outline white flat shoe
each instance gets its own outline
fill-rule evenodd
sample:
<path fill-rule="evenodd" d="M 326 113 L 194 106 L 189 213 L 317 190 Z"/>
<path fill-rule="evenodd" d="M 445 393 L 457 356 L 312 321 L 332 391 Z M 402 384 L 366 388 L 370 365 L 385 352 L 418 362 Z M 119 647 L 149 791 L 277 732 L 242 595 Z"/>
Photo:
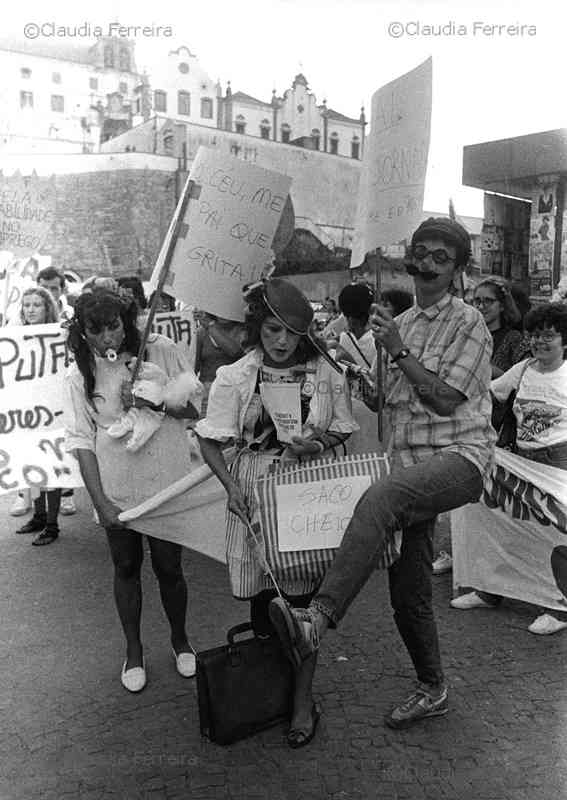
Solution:
<path fill-rule="evenodd" d="M 190 652 L 184 652 L 177 654 L 172 647 L 172 651 L 176 662 L 176 667 L 179 674 L 183 677 L 187 678 L 194 677 L 196 673 L 196 660 L 194 654 Z"/>
<path fill-rule="evenodd" d="M 450 601 L 450 607 L 460 610 L 467 610 L 477 608 L 482 608 L 491 609 L 496 608 L 496 605 L 485 601 L 475 592 L 470 592 L 454 599 Z"/>
<path fill-rule="evenodd" d="M 566 628 L 567 628 L 567 622 L 559 620 L 546 612 L 535 619 L 533 623 L 528 626 L 528 631 L 534 634 L 543 635 L 548 635 L 556 633 Z"/>
<path fill-rule="evenodd" d="M 143 667 L 136 667 L 126 670 L 127 661 L 124 662 L 121 675 L 121 681 L 123 686 L 130 692 L 139 692 L 145 687 L 147 679 L 144 660 Z"/>

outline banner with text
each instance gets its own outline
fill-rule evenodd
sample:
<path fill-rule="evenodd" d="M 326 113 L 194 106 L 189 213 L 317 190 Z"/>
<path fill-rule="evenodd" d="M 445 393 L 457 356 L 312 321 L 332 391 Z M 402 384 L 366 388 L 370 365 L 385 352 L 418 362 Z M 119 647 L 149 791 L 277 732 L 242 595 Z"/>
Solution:
<path fill-rule="evenodd" d="M 54 226 L 56 205 L 55 178 L 39 178 L 35 172 L 30 176 L 24 176 L 17 172 L 11 176 L 3 175 L 0 170 L 0 250 L 8 250 L 21 257 L 29 256 L 38 251 L 43 247 Z"/>
<path fill-rule="evenodd" d="M 372 97 L 371 128 L 365 147 L 358 200 L 350 268 L 361 266 L 367 253 L 379 247 L 386 248 L 408 239 L 421 220 L 430 137 L 432 94 L 432 59 L 430 58 L 417 68 L 379 89 Z"/>
<path fill-rule="evenodd" d="M 64 451 L 63 398 L 65 373 L 70 361 L 65 339 L 66 335 L 58 324 L 7 327 L 0 329 L 0 494 L 31 487 L 74 487 L 83 485 L 75 457 Z M 191 342 L 195 340 L 191 335 L 192 313 L 184 311 L 157 313 L 152 329 L 172 339 L 180 349 L 185 359 L 191 360 Z"/>
<path fill-rule="evenodd" d="M 243 162 L 235 157 L 223 156 L 213 150 L 201 147 L 191 168 L 190 177 L 200 191 L 198 197 L 192 194 L 186 210 L 182 232 L 177 239 L 165 286 L 166 290 L 177 298 L 194 307 L 223 318 L 238 321 L 244 321 L 243 286 L 258 280 L 273 260 L 272 241 L 285 208 L 292 179 L 284 175 Z M 161 263 L 159 258 L 151 282 L 155 285 L 158 279 Z"/>
<path fill-rule="evenodd" d="M 62 426 L 64 377 L 69 360 L 64 335 L 58 323 L 46 325 L 6 327 L 0 331 L 0 494 L 28 487 L 72 487 L 82 485 L 76 460 L 63 450 L 64 435 Z"/>
<path fill-rule="evenodd" d="M 25 290 L 35 285 L 37 273 L 41 270 L 51 265 L 51 256 L 42 256 L 37 253 L 33 253 L 30 257 L 18 258 L 11 251 L 0 251 L 0 311 L 1 319 L 0 326 L 8 324 L 19 324 L 19 318 L 22 296 Z"/>
<path fill-rule="evenodd" d="M 467 505 L 451 513 L 454 582 L 457 587 L 469 587 L 524 601 L 545 608 L 567 610 L 567 486 L 564 470 L 531 461 L 497 447 L 495 454 L 495 467 L 486 479 L 481 502 Z"/>

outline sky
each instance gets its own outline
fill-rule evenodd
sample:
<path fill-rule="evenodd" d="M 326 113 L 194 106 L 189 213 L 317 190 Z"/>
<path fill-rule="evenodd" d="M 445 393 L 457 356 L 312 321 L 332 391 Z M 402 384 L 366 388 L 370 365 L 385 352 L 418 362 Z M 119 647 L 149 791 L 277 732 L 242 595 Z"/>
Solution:
<path fill-rule="evenodd" d="M 326 98 L 329 107 L 349 116 L 358 117 L 363 104 L 369 119 L 372 94 L 380 87 L 418 65 L 428 57 L 433 56 L 433 99 L 431 140 L 424 206 L 427 211 L 447 212 L 449 197 L 453 197 L 457 214 L 483 216 L 483 193 L 461 185 L 463 145 L 523 135 L 567 126 L 567 107 L 562 86 L 565 67 L 565 36 L 567 8 L 560 0 L 497 0 L 470 5 L 462 0 L 433 0 L 420 4 L 398 0 L 189 0 L 179 4 L 141 0 L 97 0 L 90 10 L 73 0 L 27 0 L 23 7 L 4 8 L 3 35 L 23 36 L 24 24 L 49 22 L 69 30 L 66 41 L 74 44 L 89 41 L 73 34 L 75 27 L 85 23 L 104 26 L 117 21 L 132 28 L 153 27 L 152 35 L 133 30 L 138 68 L 152 69 L 171 50 L 184 44 L 195 54 L 211 78 L 259 98 L 269 100 L 274 87 L 281 96 L 298 72 L 303 72 L 319 103 Z"/>

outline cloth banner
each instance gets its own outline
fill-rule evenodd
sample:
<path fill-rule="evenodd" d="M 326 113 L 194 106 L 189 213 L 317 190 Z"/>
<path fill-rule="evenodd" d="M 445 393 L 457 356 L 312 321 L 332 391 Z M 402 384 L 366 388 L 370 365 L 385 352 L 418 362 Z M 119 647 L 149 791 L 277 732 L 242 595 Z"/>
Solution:
<path fill-rule="evenodd" d="M 31 488 L 53 487 L 71 488 L 83 486 L 77 460 L 63 449 L 64 438 L 63 415 L 65 373 L 71 361 L 66 342 L 66 333 L 57 323 L 42 325 L 0 327 L 0 494 Z M 153 329 L 171 335 L 177 346 L 190 356 L 188 345 L 191 340 L 191 314 L 187 312 L 158 313 Z"/>
<path fill-rule="evenodd" d="M 62 421 L 64 379 L 69 360 L 64 334 L 58 323 L 43 325 L 7 327 L 0 329 L 0 494 L 28 488 L 53 487 L 71 488 L 82 484 L 76 460 L 63 450 L 64 434 Z"/>
<path fill-rule="evenodd" d="M 486 482 L 481 502 L 468 505 L 451 512 L 453 559 L 453 579 L 456 587 L 470 587 L 558 610 L 567 610 L 567 483 L 564 471 L 528 460 L 497 447 L 495 465 Z"/>
<path fill-rule="evenodd" d="M 354 480 L 367 476 L 371 484 L 389 475 L 389 463 L 387 457 L 373 454 L 347 456 L 339 459 L 327 458 L 287 466 L 273 465 L 266 474 L 257 480 L 256 491 L 261 527 L 266 549 L 266 558 L 276 578 L 293 580 L 322 579 L 336 554 L 336 548 L 326 548 L 281 552 L 278 531 L 278 490 L 283 487 L 302 485 L 305 490 L 309 489 L 315 501 L 312 505 L 317 506 L 317 485 L 321 486 L 321 482 L 335 482 L 335 486 L 353 486 Z M 387 568 L 397 556 L 394 538 L 387 542 L 376 566 Z M 328 497 L 328 491 L 322 493 Z"/>

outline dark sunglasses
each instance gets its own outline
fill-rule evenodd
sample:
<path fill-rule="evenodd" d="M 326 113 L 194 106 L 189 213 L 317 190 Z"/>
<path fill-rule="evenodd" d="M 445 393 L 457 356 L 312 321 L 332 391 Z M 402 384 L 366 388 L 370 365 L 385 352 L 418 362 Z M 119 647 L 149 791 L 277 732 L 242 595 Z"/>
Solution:
<path fill-rule="evenodd" d="M 419 261 L 423 261 L 430 254 L 434 263 L 440 265 L 446 264 L 450 261 L 455 261 L 455 258 L 451 257 L 447 251 L 441 248 L 433 250 L 430 250 L 423 245 L 417 245 L 412 248 L 411 253 L 412 257 Z"/>
<path fill-rule="evenodd" d="M 430 281 L 434 280 L 439 277 L 439 273 L 432 271 L 423 272 L 419 270 L 417 266 L 416 266 L 410 262 L 405 264 L 406 272 L 411 276 L 415 276 L 419 275 L 424 281 Z"/>

